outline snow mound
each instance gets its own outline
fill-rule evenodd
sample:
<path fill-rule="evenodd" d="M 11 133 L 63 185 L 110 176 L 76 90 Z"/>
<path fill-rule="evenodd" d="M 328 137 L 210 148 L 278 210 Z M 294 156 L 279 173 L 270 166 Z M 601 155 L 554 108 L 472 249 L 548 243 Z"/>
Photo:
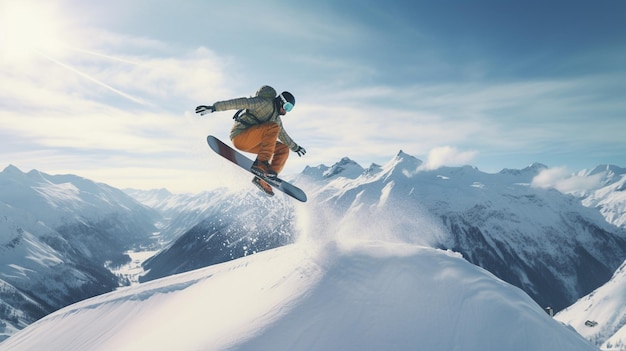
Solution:
<path fill-rule="evenodd" d="M 509 350 L 592 350 L 596 349 L 572 330 L 553 320 L 523 292 L 451 252 L 405 244 L 394 244 L 369 241 L 347 247 L 333 241 L 316 247 L 301 242 L 210 267 L 141 284 L 83 301 L 58 311 L 31 325 L 0 344 L 0 350 L 213 350 L 409 350 Z"/>

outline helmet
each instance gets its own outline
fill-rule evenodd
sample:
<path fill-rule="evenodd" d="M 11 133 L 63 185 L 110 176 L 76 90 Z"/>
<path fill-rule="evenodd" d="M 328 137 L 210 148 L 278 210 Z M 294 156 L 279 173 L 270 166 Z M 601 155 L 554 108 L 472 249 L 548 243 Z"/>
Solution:
<path fill-rule="evenodd" d="M 279 102 L 280 106 L 284 108 L 287 112 L 290 112 L 293 108 L 295 104 L 295 98 L 290 92 L 284 91 L 279 95 L 278 94 L 277 101 Z"/>
<path fill-rule="evenodd" d="M 282 102 L 289 102 L 294 105 L 295 105 L 295 98 L 290 92 L 284 91 L 279 95 L 285 100 Z"/>

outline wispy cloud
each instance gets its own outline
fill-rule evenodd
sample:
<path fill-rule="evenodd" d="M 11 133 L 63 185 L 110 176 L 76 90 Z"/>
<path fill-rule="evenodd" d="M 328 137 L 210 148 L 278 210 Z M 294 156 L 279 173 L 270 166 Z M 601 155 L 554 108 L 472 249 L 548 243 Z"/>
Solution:
<path fill-rule="evenodd" d="M 81 174 L 84 169 L 119 179 L 145 180 L 157 187 L 182 188 L 193 182 L 183 174 L 206 175 L 225 166 L 217 159 L 211 160 L 204 139 L 207 133 L 227 140 L 234 110 L 198 118 L 192 111 L 196 105 L 250 95 L 263 83 L 294 92 L 299 104 L 283 120 L 288 133 L 309 152 L 301 159 L 292 154 L 284 172 L 295 173 L 310 165 L 334 163 L 345 155 L 364 165 L 387 162 L 400 150 L 425 160 L 424 168 L 472 163 L 482 169 L 514 168 L 535 161 L 551 164 L 623 163 L 626 147 L 623 141 L 626 73 L 621 69 L 566 71 L 567 66 L 580 67 L 597 61 L 598 54 L 611 57 L 617 67 L 625 51 L 594 52 L 582 58 L 570 57 L 552 66 L 568 74 L 534 75 L 516 74 L 531 66 L 545 63 L 546 53 L 535 51 L 517 59 L 509 58 L 505 67 L 500 66 L 502 55 L 486 56 L 485 46 L 460 58 L 438 35 L 453 35 L 431 31 L 441 23 L 417 21 L 407 12 L 398 23 L 396 9 L 371 3 L 346 13 L 349 4 L 335 2 L 250 4 L 248 10 L 258 14 L 248 21 L 235 21 L 241 10 L 238 4 L 195 1 L 157 6 L 116 1 L 100 4 L 61 0 L 54 16 L 45 16 L 44 21 L 69 23 L 51 30 L 56 47 L 39 47 L 41 54 L 0 64 L 0 135 L 3 141 L 0 159 L 47 171 L 58 169 Z M 154 173 L 171 174 L 159 185 Z M 265 21 L 274 17 L 279 6 L 283 17 L 278 21 Z"/>
<path fill-rule="evenodd" d="M 445 146 L 439 147 L 433 149 L 429 152 L 427 160 L 420 166 L 418 170 L 432 170 L 437 169 L 443 166 L 456 166 L 465 165 L 474 159 L 478 152 L 476 151 L 459 151 L 457 148 L 449 146 Z"/>
<path fill-rule="evenodd" d="M 142 99 L 133 96 L 113 87 L 94 77 L 76 68 L 62 62 L 40 51 L 36 51 L 37 54 L 46 59 L 68 70 L 69 71 L 78 75 L 93 83 L 105 88 L 114 93 L 118 95 L 131 101 L 141 105 L 146 106 L 150 105 L 150 103 Z"/>
<path fill-rule="evenodd" d="M 556 167 L 552 168 L 546 169 L 533 178 L 531 185 L 534 187 L 543 188 L 553 188 L 565 193 L 572 193 L 576 194 L 589 192 L 600 188 L 603 174 L 599 173 L 591 175 L 582 175 L 574 174 L 565 167 Z"/>
<path fill-rule="evenodd" d="M 605 98 L 591 87 L 601 87 L 601 82 L 606 82 L 606 76 L 591 76 L 586 78 L 492 83 L 442 84 L 427 84 L 404 87 L 382 86 L 365 86 L 330 94 L 321 94 L 316 98 L 320 102 L 314 111 L 297 111 L 300 117 L 304 112 L 310 135 L 323 135 L 336 141 L 343 140 L 379 158 L 384 152 L 388 157 L 400 148 L 419 157 L 424 157 L 431 149 L 443 145 L 455 145 L 461 149 L 478 151 L 482 157 L 476 161 L 484 162 L 493 154 L 514 154 L 522 150 L 529 153 L 544 154 L 553 153 L 551 160 L 535 159 L 530 161 L 552 162 L 560 154 L 571 153 L 587 154 L 590 143 L 624 147 L 619 125 L 624 126 L 623 120 L 610 118 L 610 114 L 625 108 L 622 103 L 611 98 Z M 603 123 L 597 123 L 597 114 L 603 115 Z"/>
<path fill-rule="evenodd" d="M 15 61 L 0 68 L 0 106 L 0 134 L 3 138 L 2 159 L 26 169 L 35 168 L 50 172 L 69 172 L 104 180 L 104 174 L 117 180 L 126 177 L 130 185 L 139 186 L 142 178 L 146 187 L 160 176 L 170 189 L 186 190 L 201 183 L 205 189 L 207 178 L 219 185 L 218 176 L 211 177 L 212 171 L 203 165 L 208 156 L 203 129 L 213 127 L 228 131 L 230 121 L 208 123 L 189 113 L 198 104 L 218 95 L 227 96 L 232 93 L 223 81 L 224 65 L 216 55 L 204 48 L 196 48 L 175 54 L 157 52 L 152 56 L 140 56 L 129 53 L 122 48 L 140 43 L 151 48 L 160 46 L 154 41 L 137 40 L 123 36 L 115 41 L 120 52 L 93 51 L 106 45 L 93 40 L 88 49 L 76 49 L 65 51 L 59 60 L 42 52 L 38 56 L 22 62 Z M 203 180 L 192 180 L 204 172 Z"/>

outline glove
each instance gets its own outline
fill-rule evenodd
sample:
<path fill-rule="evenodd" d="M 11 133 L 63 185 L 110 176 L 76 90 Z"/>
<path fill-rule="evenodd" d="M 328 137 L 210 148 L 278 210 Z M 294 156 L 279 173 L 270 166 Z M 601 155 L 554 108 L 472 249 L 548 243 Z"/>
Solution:
<path fill-rule="evenodd" d="M 296 150 L 294 150 L 298 155 L 300 157 L 306 154 L 306 150 L 303 147 L 299 146 L 298 146 Z"/>
<path fill-rule="evenodd" d="M 202 116 L 206 114 L 215 112 L 215 107 L 211 105 L 212 106 L 199 105 L 201 106 L 197 106 L 195 112 L 201 115 Z"/>

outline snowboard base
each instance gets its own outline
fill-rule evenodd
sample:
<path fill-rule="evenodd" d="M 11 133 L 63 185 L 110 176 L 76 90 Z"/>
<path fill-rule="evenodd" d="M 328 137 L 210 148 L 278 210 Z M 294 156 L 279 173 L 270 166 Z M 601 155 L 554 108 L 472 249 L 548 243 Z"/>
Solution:
<path fill-rule="evenodd" d="M 258 176 L 251 171 L 251 168 L 254 161 L 250 159 L 213 136 L 207 136 L 207 141 L 211 149 L 221 156 L 249 172 L 251 174 Z M 299 188 L 290 183 L 279 178 L 275 178 L 259 177 L 276 189 L 302 202 L 307 202 L 307 195 Z"/>

